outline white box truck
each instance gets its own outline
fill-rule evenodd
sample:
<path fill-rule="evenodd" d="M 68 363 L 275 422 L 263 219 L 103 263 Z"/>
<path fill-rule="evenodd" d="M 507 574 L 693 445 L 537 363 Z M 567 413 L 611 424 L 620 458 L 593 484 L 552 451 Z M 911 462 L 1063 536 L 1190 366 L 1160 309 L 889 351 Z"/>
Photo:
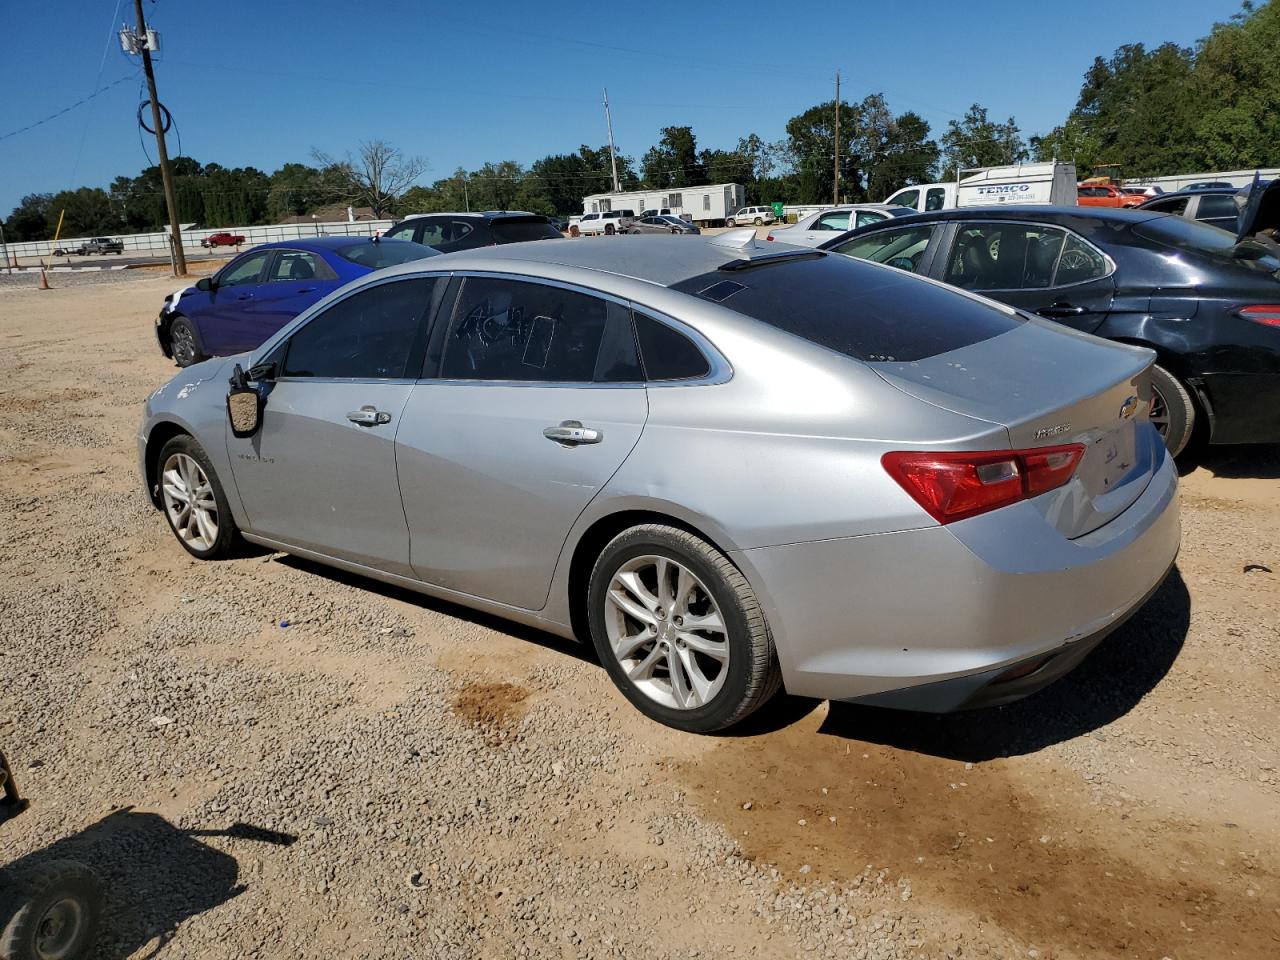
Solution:
<path fill-rule="evenodd" d="M 1071 206 L 1077 205 L 1077 181 L 1074 163 L 1054 161 L 985 168 L 961 169 L 955 182 L 924 184 L 901 189 L 889 197 L 884 203 L 907 206 L 922 212 L 945 209 L 1005 205 L 1044 204 Z"/>

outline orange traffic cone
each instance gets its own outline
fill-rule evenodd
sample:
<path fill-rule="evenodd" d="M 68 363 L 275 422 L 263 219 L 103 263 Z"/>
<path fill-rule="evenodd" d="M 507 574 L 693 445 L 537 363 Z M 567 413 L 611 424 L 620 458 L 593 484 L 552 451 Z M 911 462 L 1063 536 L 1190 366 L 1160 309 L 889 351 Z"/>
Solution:
<path fill-rule="evenodd" d="M 47 290 L 51 289 L 47 278 L 46 272 L 42 269 L 40 272 L 39 289 L 43 290 Z"/>

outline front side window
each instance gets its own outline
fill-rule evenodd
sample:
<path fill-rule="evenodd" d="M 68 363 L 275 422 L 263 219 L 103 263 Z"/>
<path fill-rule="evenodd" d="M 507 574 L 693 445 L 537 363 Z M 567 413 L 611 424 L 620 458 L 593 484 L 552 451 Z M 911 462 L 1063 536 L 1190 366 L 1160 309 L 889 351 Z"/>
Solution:
<path fill-rule="evenodd" d="M 635 349 L 628 311 L 609 310 L 610 304 L 602 299 L 551 285 L 473 276 L 464 281 L 444 340 L 440 376 L 445 379 L 565 383 L 616 382 L 625 377 L 627 343 L 633 355 Z M 634 378 L 638 379 L 638 361 L 631 364 Z"/>
<path fill-rule="evenodd" d="M 849 228 L 850 213 L 847 211 L 824 214 L 816 221 L 812 228 L 814 230 L 843 232 Z"/>
<path fill-rule="evenodd" d="M 861 259 L 889 265 L 913 272 L 918 270 L 932 234 L 933 227 L 926 225 L 880 230 L 868 236 L 853 239 L 833 248 L 835 252 Z"/>
<path fill-rule="evenodd" d="M 403 221 L 390 229 L 384 234 L 382 239 L 392 239 L 413 240 L 415 230 L 422 221 L 418 218 L 413 218 L 415 219 Z"/>
<path fill-rule="evenodd" d="M 881 213 L 873 211 L 862 211 L 857 214 L 855 226 L 859 228 L 865 226 L 887 219 L 885 215 Z"/>
<path fill-rule="evenodd" d="M 1143 207 L 1144 210 L 1157 212 L 1180 216 L 1184 215 L 1189 202 L 1189 197 L 1180 197 L 1149 204 Z"/>
<path fill-rule="evenodd" d="M 945 190 L 942 188 L 932 188 L 926 191 L 925 210 L 927 212 L 934 211 L 943 209 L 945 205 Z"/>
<path fill-rule="evenodd" d="M 1208 195 L 1200 197 L 1195 219 L 1202 221 L 1230 221 L 1234 222 L 1237 218 L 1237 209 L 1233 197 L 1229 195 Z"/>
<path fill-rule="evenodd" d="M 1054 271 L 1065 240 L 1065 232 L 1057 228 L 1010 222 L 989 222 L 963 225 L 959 231 L 947 264 L 945 282 L 970 290 L 1006 290 L 1043 288 L 1051 285 Z"/>
<path fill-rule="evenodd" d="M 260 281 L 264 266 L 271 254 L 269 250 L 264 252 L 251 254 L 228 266 L 223 274 L 219 276 L 217 286 L 222 287 L 233 287 L 243 285 L 256 284 Z"/>
<path fill-rule="evenodd" d="M 914 208 L 918 207 L 919 197 L 919 190 L 909 190 L 900 193 L 891 198 L 887 203 Z"/>
<path fill-rule="evenodd" d="M 285 350 L 282 375 L 290 377 L 360 379 L 395 379 L 407 376 L 410 354 L 419 338 L 437 280 L 433 278 L 411 278 L 382 284 L 362 290 L 330 306 L 293 334 Z"/>

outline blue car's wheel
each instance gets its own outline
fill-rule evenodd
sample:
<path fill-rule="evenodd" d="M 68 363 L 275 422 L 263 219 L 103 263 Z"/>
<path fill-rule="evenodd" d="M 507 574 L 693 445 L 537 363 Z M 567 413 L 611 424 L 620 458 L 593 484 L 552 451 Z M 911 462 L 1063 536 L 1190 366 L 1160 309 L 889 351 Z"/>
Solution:
<path fill-rule="evenodd" d="M 171 322 L 169 334 L 171 354 L 176 364 L 180 367 L 187 367 L 208 358 L 201 350 L 193 328 L 186 317 L 177 317 Z"/>

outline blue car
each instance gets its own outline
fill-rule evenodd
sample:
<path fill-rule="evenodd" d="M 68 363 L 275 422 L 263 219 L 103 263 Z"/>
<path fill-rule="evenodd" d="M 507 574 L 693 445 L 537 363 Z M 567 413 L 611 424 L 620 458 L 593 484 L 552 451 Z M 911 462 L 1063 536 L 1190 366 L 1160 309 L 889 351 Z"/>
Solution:
<path fill-rule="evenodd" d="M 438 251 L 414 242 L 343 236 L 293 240 L 259 245 L 236 257 L 213 275 L 168 296 L 156 322 L 156 334 L 162 352 L 182 368 L 211 357 L 230 355 L 254 349 L 300 313 L 346 283 L 381 268 L 439 255 Z"/>

